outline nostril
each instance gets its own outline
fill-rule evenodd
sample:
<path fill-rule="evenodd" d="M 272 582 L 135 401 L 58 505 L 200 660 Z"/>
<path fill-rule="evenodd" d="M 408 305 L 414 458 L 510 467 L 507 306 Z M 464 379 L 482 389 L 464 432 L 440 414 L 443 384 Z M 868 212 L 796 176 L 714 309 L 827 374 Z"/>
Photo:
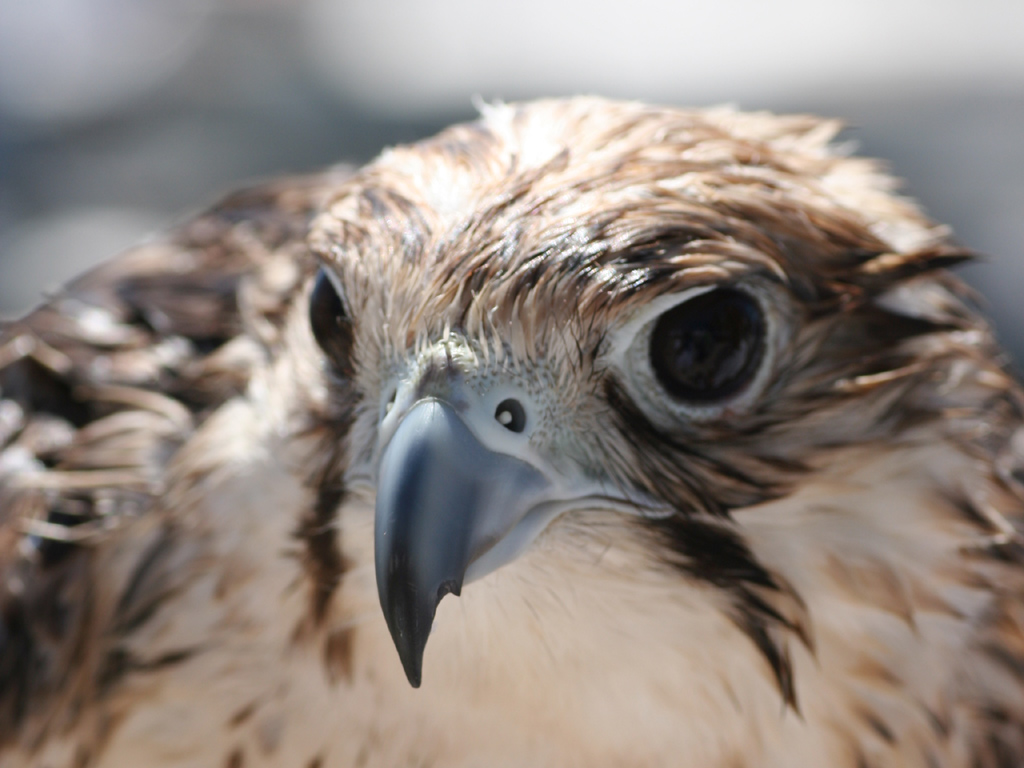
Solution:
<path fill-rule="evenodd" d="M 495 418 L 502 426 L 511 431 L 517 433 L 521 433 L 525 429 L 526 423 L 526 415 L 525 410 L 522 405 L 518 400 L 510 398 L 502 401 L 497 407 L 495 413 Z"/>
<path fill-rule="evenodd" d="M 396 400 L 397 390 L 392 390 L 389 398 L 384 407 L 385 414 L 389 414 L 393 408 Z"/>

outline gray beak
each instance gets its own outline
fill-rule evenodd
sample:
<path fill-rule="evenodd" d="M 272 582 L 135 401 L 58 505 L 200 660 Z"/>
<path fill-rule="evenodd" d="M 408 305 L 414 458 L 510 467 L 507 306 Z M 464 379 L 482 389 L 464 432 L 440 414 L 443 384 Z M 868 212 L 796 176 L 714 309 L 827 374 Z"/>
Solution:
<path fill-rule="evenodd" d="M 490 450 L 481 443 L 451 405 L 433 398 L 417 402 L 404 416 L 381 455 L 375 513 L 375 557 L 378 592 L 384 616 L 411 686 L 420 687 L 423 655 L 438 603 L 449 592 L 459 596 L 469 566 L 494 547 L 531 511 L 551 484 L 538 469 L 515 457 Z"/>

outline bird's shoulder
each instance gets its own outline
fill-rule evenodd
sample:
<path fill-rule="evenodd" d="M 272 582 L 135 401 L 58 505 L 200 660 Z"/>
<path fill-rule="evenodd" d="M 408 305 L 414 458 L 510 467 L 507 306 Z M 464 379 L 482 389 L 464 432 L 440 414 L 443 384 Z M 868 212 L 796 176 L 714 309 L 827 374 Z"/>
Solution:
<path fill-rule="evenodd" d="M 252 373 L 278 344 L 285 314 L 315 265 L 304 242 L 309 221 L 349 171 L 341 168 L 321 174 L 283 179 L 236 192 L 161 236 L 104 264 L 66 286 L 25 317 L 0 327 L 0 745 L 9 741 L 46 703 L 50 693 L 66 688 L 79 634 L 89 619 L 91 582 L 89 553 L 127 520 L 144 516 L 160 495 L 165 467 L 210 413 L 246 388 Z"/>

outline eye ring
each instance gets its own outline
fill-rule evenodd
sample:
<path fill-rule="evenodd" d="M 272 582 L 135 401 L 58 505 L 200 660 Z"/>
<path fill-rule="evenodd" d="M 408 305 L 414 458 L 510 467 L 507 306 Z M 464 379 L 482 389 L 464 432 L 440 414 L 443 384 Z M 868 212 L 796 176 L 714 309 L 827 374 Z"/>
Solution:
<path fill-rule="evenodd" d="M 658 295 L 609 329 L 604 357 L 625 390 L 652 422 L 671 432 L 688 430 L 692 425 L 715 420 L 727 411 L 736 418 L 751 409 L 768 386 L 778 361 L 790 344 L 794 328 L 800 323 L 800 317 L 785 287 L 772 279 L 752 275 L 724 283 L 695 285 L 676 293 Z M 671 386 L 666 386 L 664 371 L 659 376 L 651 354 L 652 336 L 663 317 L 703 296 L 715 294 L 721 291 L 735 292 L 753 305 L 761 321 L 761 354 L 741 373 L 745 383 L 720 392 L 718 397 L 692 397 L 684 391 L 673 392 Z"/>
<path fill-rule="evenodd" d="M 669 396 L 680 402 L 704 405 L 725 401 L 741 393 L 755 378 L 765 353 L 766 339 L 766 323 L 760 303 L 747 292 L 731 287 L 714 288 L 677 305 L 659 315 L 651 331 L 648 346 L 649 363 L 656 379 Z"/>

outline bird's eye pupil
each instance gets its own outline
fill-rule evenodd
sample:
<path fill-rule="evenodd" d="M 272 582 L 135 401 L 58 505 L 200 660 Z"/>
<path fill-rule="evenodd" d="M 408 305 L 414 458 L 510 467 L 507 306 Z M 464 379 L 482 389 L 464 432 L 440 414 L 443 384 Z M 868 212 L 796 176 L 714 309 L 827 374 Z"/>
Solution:
<path fill-rule="evenodd" d="M 707 403 L 719 401 L 739 393 L 755 376 L 764 353 L 765 339 L 765 322 L 759 303 L 745 292 L 731 288 L 720 288 L 706 292 L 667 311 L 658 320 L 652 332 L 649 351 L 652 368 L 658 380 L 672 397 L 688 402 Z"/>
<path fill-rule="evenodd" d="M 311 329 L 315 339 L 335 368 L 345 373 L 351 365 L 351 355 L 353 340 L 353 332 L 351 323 L 337 289 L 322 267 L 317 276 L 310 298 L 309 316 Z"/>

